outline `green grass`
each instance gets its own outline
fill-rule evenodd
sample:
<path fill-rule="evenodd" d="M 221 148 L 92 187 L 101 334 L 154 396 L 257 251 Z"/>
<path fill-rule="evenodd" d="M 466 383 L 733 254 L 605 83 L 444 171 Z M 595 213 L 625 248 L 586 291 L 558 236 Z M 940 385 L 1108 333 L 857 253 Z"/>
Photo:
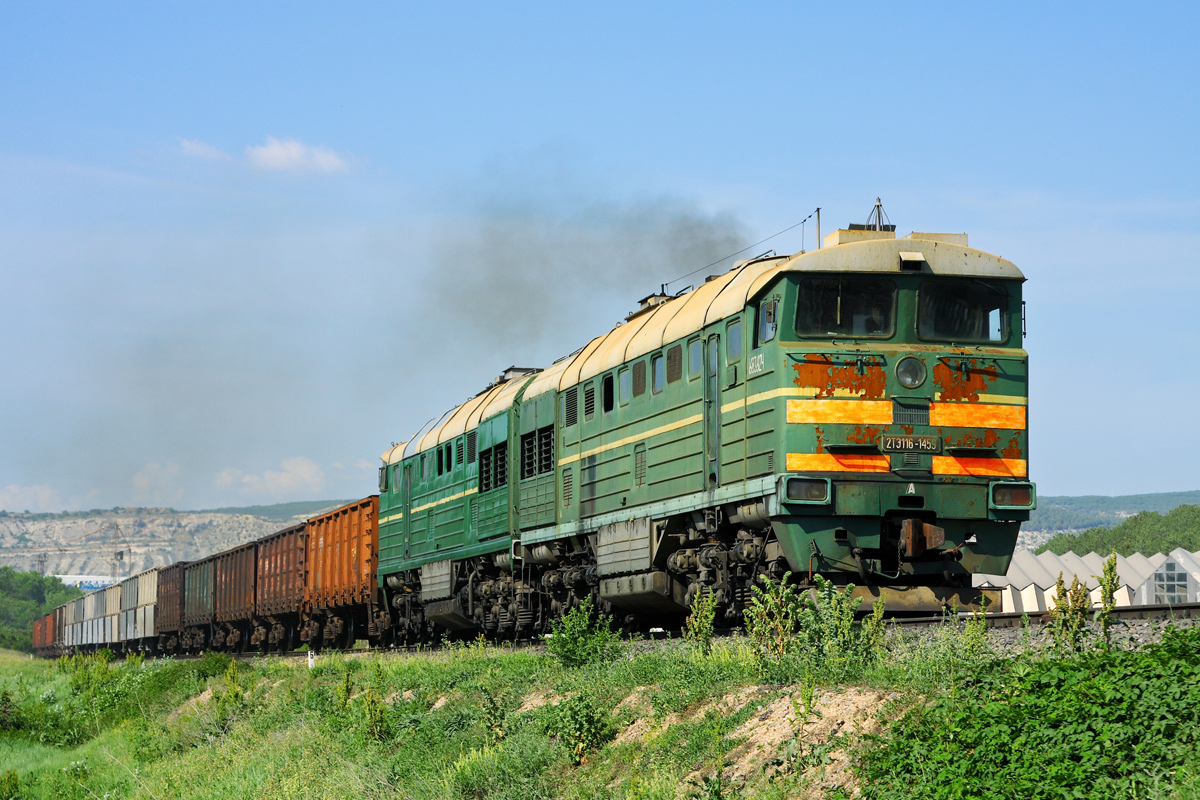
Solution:
<path fill-rule="evenodd" d="M 139 663 L 88 658 L 51 663 L 0 652 L 0 772 L 16 770 L 21 798 L 252 798 L 409 798 L 416 800 L 490 798 L 634 799 L 820 796 L 817 777 L 803 771 L 825 757 L 816 742 L 760 754 L 761 762 L 790 759 L 795 771 L 775 778 L 755 771 L 743 786 L 704 784 L 757 724 L 764 707 L 788 696 L 796 708 L 814 684 L 827 699 L 837 686 L 814 676 L 814 662 L 801 651 L 770 665 L 752 639 L 715 639 L 709 654 L 692 642 L 668 642 L 657 648 L 629 647 L 579 666 L 567 666 L 553 654 L 474 643 L 431 653 L 320 657 L 311 672 L 303 662 L 267 659 L 231 664 L 227 657 Z M 1181 634 L 1162 647 L 1125 654 L 1102 652 L 1062 661 L 1044 653 L 1013 662 L 996 660 L 985 647 L 980 628 L 954 623 L 928 636 L 891 635 L 874 650 L 838 664 L 845 685 L 877 687 L 895 695 L 888 711 L 893 720 L 876 738 L 862 743 L 846 733 L 831 746 L 851 749 L 870 797 L 938 796 L 939 776 L 953 776 L 958 796 L 987 796 L 1035 775 L 1048 796 L 1089 795 L 1097 781 L 1124 770 L 1137 797 L 1186 798 L 1197 793 L 1196 743 L 1186 727 L 1200 715 L 1200 633 Z M 754 685 L 753 699 L 732 711 L 718 711 L 718 700 Z M 997 785 L 1022 748 L 1014 740 L 1026 734 L 1030 760 Z M 1110 746 L 1101 770 L 1079 768 Z M 635 722 L 641 735 L 619 735 Z M 1171 674 L 1190 680 L 1171 689 Z"/>

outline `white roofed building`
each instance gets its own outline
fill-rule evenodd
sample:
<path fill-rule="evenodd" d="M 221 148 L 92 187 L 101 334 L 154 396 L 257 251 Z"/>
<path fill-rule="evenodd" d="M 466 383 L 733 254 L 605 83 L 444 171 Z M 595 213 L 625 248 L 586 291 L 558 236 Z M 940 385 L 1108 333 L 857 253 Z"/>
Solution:
<path fill-rule="evenodd" d="M 1061 573 L 1068 588 L 1076 577 L 1089 588 L 1093 604 L 1098 605 L 1100 601 L 1099 580 L 1107 557 L 1093 552 L 1081 556 L 1069 551 L 1061 556 L 1050 552 L 1038 554 L 1019 549 L 1015 552 L 1007 574 L 1002 576 L 981 574 L 974 576 L 974 587 L 992 586 L 1002 589 L 1002 606 L 991 610 L 1004 613 L 1044 613 L 1053 607 L 1057 579 Z M 1200 603 L 1200 554 L 1178 548 L 1166 554 L 1117 556 L 1118 589 L 1115 597 L 1117 606 Z"/>

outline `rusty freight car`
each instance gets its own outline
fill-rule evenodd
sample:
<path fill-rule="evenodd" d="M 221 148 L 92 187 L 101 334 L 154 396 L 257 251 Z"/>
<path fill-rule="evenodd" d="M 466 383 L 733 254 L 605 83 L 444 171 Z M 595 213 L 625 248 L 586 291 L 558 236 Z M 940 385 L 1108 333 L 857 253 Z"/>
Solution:
<path fill-rule="evenodd" d="M 258 540 L 256 616 L 251 641 L 252 646 L 279 650 L 284 653 L 298 646 L 301 614 L 304 610 L 306 579 L 306 558 L 307 534 L 306 524 L 301 524 L 273 533 Z"/>
<path fill-rule="evenodd" d="M 250 644 L 251 621 L 255 611 L 258 542 L 251 542 L 223 552 L 213 557 L 214 567 L 214 610 L 215 626 L 213 634 L 213 645 L 219 649 L 242 651 Z"/>
<path fill-rule="evenodd" d="M 179 562 L 159 569 L 157 576 L 157 601 L 154 611 L 154 623 L 158 639 L 158 648 L 160 652 L 168 654 L 178 652 L 181 642 L 182 621 L 184 594 L 184 570 L 189 562 Z"/>
<path fill-rule="evenodd" d="M 359 638 L 378 639 L 382 631 L 390 627 L 390 620 L 382 603 L 376 579 L 378 552 L 378 496 L 371 496 L 308 520 L 306 597 L 301 639 L 313 647 L 327 646 L 350 647 Z"/>
<path fill-rule="evenodd" d="M 212 631 L 214 616 L 214 555 L 189 564 L 183 569 L 183 602 L 181 648 L 185 651 L 196 652 L 211 646 Z"/>

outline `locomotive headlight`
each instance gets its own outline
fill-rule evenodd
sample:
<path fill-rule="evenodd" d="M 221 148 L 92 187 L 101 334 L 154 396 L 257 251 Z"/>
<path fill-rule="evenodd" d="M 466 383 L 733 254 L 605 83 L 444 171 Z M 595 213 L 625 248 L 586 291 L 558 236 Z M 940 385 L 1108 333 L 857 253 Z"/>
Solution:
<path fill-rule="evenodd" d="M 895 375 L 904 388 L 913 389 L 918 387 L 925 381 L 927 373 L 925 365 L 920 359 L 910 356 L 900 359 L 895 368 Z"/>
<path fill-rule="evenodd" d="M 826 479 L 788 478 L 786 484 L 786 496 L 788 502 L 825 504 L 830 501 L 830 481 Z"/>
<path fill-rule="evenodd" d="M 1036 507 L 1036 495 L 1034 483 L 1000 482 L 990 484 L 990 504 L 991 508 L 1008 509 L 1031 509 Z"/>

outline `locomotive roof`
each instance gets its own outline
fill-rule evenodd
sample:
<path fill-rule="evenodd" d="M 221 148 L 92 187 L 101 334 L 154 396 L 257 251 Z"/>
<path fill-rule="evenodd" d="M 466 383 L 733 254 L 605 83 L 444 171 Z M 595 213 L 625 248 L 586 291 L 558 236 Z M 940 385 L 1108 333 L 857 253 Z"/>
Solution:
<path fill-rule="evenodd" d="M 389 464 L 436 446 L 476 427 L 479 422 L 509 407 L 522 387 L 526 400 L 553 391 L 562 391 L 737 313 L 775 278 L 788 272 L 900 274 L 902 261 L 923 263 L 920 273 L 938 276 L 1025 280 L 1019 269 L 1004 258 L 966 246 L 966 235 L 914 233 L 900 240 L 890 233 L 871 231 L 838 231 L 825 238 L 828 245 L 815 251 L 743 261 L 722 275 L 714 277 L 692 291 L 641 310 L 604 335 L 595 338 L 577 352 L 536 374 L 500 383 L 427 424 L 408 442 L 395 446 L 381 457 Z"/>

